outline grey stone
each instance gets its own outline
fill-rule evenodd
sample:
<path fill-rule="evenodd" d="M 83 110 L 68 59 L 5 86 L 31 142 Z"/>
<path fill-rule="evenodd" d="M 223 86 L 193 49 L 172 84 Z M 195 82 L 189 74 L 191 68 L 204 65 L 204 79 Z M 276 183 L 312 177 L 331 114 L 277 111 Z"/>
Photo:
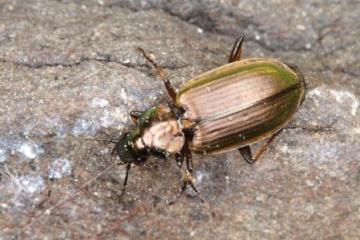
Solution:
<path fill-rule="evenodd" d="M 0 6 L 0 238 L 39 239 L 67 239 L 94 238 L 131 239 L 360 239 L 360 195 L 360 120 L 359 116 L 360 74 L 359 62 L 360 50 L 360 5 L 358 1 L 289 1 L 207 0 L 195 1 L 135 0 L 19 1 L 3 0 Z M 124 166 L 115 166 L 98 176 L 101 171 L 117 160 L 110 156 L 113 145 L 93 138 L 114 139 L 131 126 L 128 111 L 145 109 L 168 100 L 161 82 L 155 76 L 153 70 L 135 48 L 141 47 L 154 56 L 156 61 L 167 70 L 172 83 L 177 87 L 196 75 L 225 63 L 235 38 L 240 35 L 245 36 L 243 57 L 273 57 L 297 64 L 305 75 L 307 86 L 307 97 L 299 112 L 259 162 L 253 165 L 245 163 L 237 151 L 215 156 L 194 156 L 196 184 L 206 204 L 201 204 L 190 189 L 171 207 L 166 200 L 172 200 L 179 190 L 180 178 L 174 160 L 162 161 L 152 158 L 142 166 L 134 166 L 131 170 L 126 194 L 121 196 Z M 56 158 L 66 158 L 71 165 L 72 173 L 56 181 L 50 181 L 49 167 Z"/>

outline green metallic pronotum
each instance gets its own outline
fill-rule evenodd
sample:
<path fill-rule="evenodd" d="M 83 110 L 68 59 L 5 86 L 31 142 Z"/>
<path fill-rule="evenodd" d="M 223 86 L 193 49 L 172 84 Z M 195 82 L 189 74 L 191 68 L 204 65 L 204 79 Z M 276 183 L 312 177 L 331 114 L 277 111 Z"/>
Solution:
<path fill-rule="evenodd" d="M 193 128 L 194 132 L 193 140 L 190 147 L 193 151 L 201 153 L 211 153 L 222 152 L 250 144 L 270 136 L 283 127 L 297 110 L 305 94 L 303 76 L 276 59 L 264 59 L 259 58 L 242 60 L 225 65 L 205 73 L 187 82 L 179 91 L 177 98 L 177 104 L 187 110 L 184 117 L 194 122 Z"/>

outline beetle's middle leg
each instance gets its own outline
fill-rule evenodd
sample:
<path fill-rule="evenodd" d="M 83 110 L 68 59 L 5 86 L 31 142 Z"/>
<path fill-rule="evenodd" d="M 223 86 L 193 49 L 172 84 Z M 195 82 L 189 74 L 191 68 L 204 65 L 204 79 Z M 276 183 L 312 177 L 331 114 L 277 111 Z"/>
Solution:
<path fill-rule="evenodd" d="M 233 46 L 232 50 L 230 54 L 228 62 L 230 63 L 233 62 L 240 60 L 242 55 L 242 44 L 244 40 L 244 37 L 242 36 L 240 36 L 235 42 Z"/>
<path fill-rule="evenodd" d="M 249 145 L 239 148 L 239 150 L 244 159 L 250 164 L 252 164 L 256 162 L 262 155 L 275 139 L 281 132 L 284 129 L 282 129 L 272 135 L 265 144 L 262 145 L 255 155 L 255 157 L 252 156 L 251 149 Z"/>
<path fill-rule="evenodd" d="M 171 84 L 164 69 L 162 67 L 155 63 L 155 62 L 148 54 L 147 56 L 146 52 L 141 48 L 136 49 L 141 52 L 145 59 L 149 61 L 154 67 L 156 70 L 157 74 L 164 83 L 165 86 L 167 90 L 168 95 L 169 95 L 175 104 L 176 101 L 176 94 L 177 96 L 175 89 Z"/>

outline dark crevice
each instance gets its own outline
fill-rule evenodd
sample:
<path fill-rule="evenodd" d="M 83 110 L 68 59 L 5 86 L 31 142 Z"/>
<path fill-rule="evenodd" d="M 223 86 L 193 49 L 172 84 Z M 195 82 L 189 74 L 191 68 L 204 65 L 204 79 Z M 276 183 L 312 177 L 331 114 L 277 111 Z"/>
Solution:
<path fill-rule="evenodd" d="M 234 38 L 239 37 L 239 34 L 231 32 L 231 33 L 218 29 L 216 25 L 216 21 L 210 17 L 207 13 L 203 11 L 197 10 L 187 16 L 184 16 L 173 11 L 169 8 L 165 6 L 161 8 L 150 7 L 145 9 L 137 9 L 126 6 L 111 5 L 111 7 L 115 6 L 135 12 L 144 11 L 157 10 L 161 10 L 165 13 L 172 17 L 174 17 L 186 23 L 202 29 L 206 32 Z M 246 36 L 245 39 L 246 41 L 250 41 L 255 43 L 264 49 L 271 52 L 279 51 L 288 52 L 299 52 L 312 51 L 304 46 L 292 48 L 277 46 L 273 47 L 269 45 L 262 41 L 258 40 L 253 36 Z M 228 12 L 227 16 L 236 20 L 236 22 L 240 22 L 239 29 L 248 29 L 251 27 L 256 32 L 261 34 L 265 34 L 265 31 L 261 29 L 260 25 L 249 17 L 239 20 L 230 12 Z M 314 43 L 310 43 L 313 45 L 315 44 L 315 40 Z"/>
<path fill-rule="evenodd" d="M 28 67 L 28 68 L 37 69 L 49 67 L 75 67 L 80 65 L 85 62 L 89 62 L 94 61 L 104 63 L 114 63 L 119 64 L 122 66 L 130 68 L 136 68 L 147 67 L 151 66 L 147 63 L 140 64 L 138 63 L 124 62 L 116 60 L 111 59 L 111 57 L 99 58 L 95 58 L 83 57 L 78 61 L 71 63 L 58 62 L 50 63 L 43 62 L 37 63 L 32 63 L 17 61 L 12 61 L 0 58 L 0 63 L 9 63 L 14 65 Z M 183 69 L 184 68 L 188 67 L 188 65 L 187 64 L 181 65 L 170 64 L 166 64 L 160 66 L 164 68 L 164 69 L 175 70 Z"/>
<path fill-rule="evenodd" d="M 328 65 L 322 62 L 321 61 L 322 67 L 318 69 L 311 69 L 311 71 L 318 72 L 328 72 L 344 74 L 350 77 L 356 77 L 356 78 L 360 77 L 360 73 L 354 72 L 355 71 L 350 71 L 346 69 L 343 67 L 339 66 L 331 67 Z"/>
<path fill-rule="evenodd" d="M 145 12 L 153 10 L 160 10 L 165 13 L 172 17 L 176 18 L 186 23 L 202 29 L 207 33 L 211 33 L 234 38 L 239 37 L 239 33 L 225 31 L 218 28 L 216 20 L 212 17 L 204 10 L 195 9 L 190 13 L 182 15 L 173 10 L 167 5 L 159 6 L 149 6 L 145 8 L 139 8 L 131 6 L 125 3 L 117 2 L 112 4 L 100 5 L 101 7 L 110 8 L 119 8 L 128 10 L 135 13 L 138 12 Z M 260 24 L 255 21 L 250 17 L 244 17 L 240 19 L 230 11 L 224 8 L 225 13 L 227 17 L 235 21 L 231 22 L 237 22 L 239 26 L 239 29 L 253 29 L 253 31 L 262 34 L 266 33 L 263 29 L 262 31 Z M 304 46 L 290 48 L 285 46 L 284 48 L 280 45 L 272 46 L 267 44 L 263 41 L 255 39 L 255 37 L 247 35 L 245 39 L 246 41 L 250 41 L 255 43 L 264 49 L 270 52 L 280 51 L 287 52 L 299 52 L 312 51 L 309 49 Z M 318 41 L 314 40 L 315 42 L 309 43 L 313 45 Z"/>

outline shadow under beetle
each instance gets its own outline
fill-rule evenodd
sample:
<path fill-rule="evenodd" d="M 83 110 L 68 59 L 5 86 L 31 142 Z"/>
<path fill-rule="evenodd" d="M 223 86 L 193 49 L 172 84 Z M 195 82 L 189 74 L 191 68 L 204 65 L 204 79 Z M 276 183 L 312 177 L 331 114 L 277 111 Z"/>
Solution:
<path fill-rule="evenodd" d="M 174 157 L 183 177 L 183 184 L 179 196 L 185 191 L 188 184 L 198 193 L 191 175 L 193 169 L 192 152 L 203 154 L 213 154 L 238 149 L 245 160 L 251 164 L 258 160 L 264 152 L 298 109 L 305 97 L 305 84 L 303 75 L 295 65 L 282 63 L 278 60 L 269 58 L 257 58 L 241 60 L 243 37 L 238 37 L 232 49 L 227 64 L 200 75 L 188 81 L 176 92 L 166 75 L 165 71 L 149 56 L 140 48 L 138 49 L 147 60 L 153 65 L 164 84 L 172 103 L 151 108 L 143 112 L 139 111 L 132 111 L 130 115 L 134 125 L 130 131 L 122 135 L 116 143 L 113 153 L 118 155 L 122 163 L 127 165 L 123 189 L 123 193 L 126 186 L 130 168 L 132 164 L 140 165 L 146 161 L 150 155 L 163 158 Z M 249 145 L 266 138 L 268 139 L 253 156 Z M 186 170 L 182 170 L 184 161 L 186 165 Z"/>

